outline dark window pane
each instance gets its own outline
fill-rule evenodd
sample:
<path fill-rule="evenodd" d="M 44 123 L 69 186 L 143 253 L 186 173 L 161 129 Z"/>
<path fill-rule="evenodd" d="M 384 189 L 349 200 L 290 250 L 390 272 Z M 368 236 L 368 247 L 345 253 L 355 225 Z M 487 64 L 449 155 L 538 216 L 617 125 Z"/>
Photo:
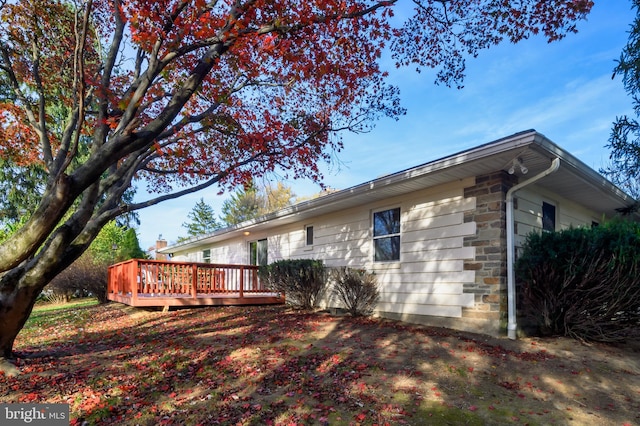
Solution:
<path fill-rule="evenodd" d="M 314 239 L 313 226 L 307 226 L 306 229 L 306 245 L 313 245 L 314 243 Z"/>
<path fill-rule="evenodd" d="M 400 208 L 395 208 L 397 209 L 393 209 L 374 213 L 374 237 L 392 234 L 396 234 L 400 233 Z"/>
<path fill-rule="evenodd" d="M 374 239 L 375 257 L 374 261 L 391 261 L 400 259 L 400 238 L 398 235 L 393 237 Z"/>
<path fill-rule="evenodd" d="M 544 202 L 543 201 L 542 212 L 542 223 L 544 231 L 555 231 L 556 227 L 556 208 L 554 205 Z"/>

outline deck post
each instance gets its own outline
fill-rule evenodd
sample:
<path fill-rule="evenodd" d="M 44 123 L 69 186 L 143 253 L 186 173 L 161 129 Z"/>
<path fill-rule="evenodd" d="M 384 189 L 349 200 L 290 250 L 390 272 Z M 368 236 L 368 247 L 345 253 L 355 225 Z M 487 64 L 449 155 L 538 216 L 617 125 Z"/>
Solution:
<path fill-rule="evenodd" d="M 110 264 L 107 269 L 107 295 L 109 295 L 112 291 L 112 267 Z"/>
<path fill-rule="evenodd" d="M 242 298 L 244 297 L 243 293 L 244 289 L 244 279 L 245 271 L 244 266 L 240 266 L 240 282 L 239 287 L 240 285 L 239 292 L 239 297 Z"/>
<path fill-rule="evenodd" d="M 197 283 L 198 279 L 197 272 L 198 267 L 197 264 L 193 264 L 192 267 L 192 298 L 196 299 L 197 297 Z"/>
<path fill-rule="evenodd" d="M 136 305 L 138 293 L 137 271 L 138 261 L 139 260 L 135 259 L 129 263 L 129 267 L 126 274 L 126 278 L 129 283 L 131 287 L 131 291 L 132 295 L 131 294 L 132 305 Z"/>

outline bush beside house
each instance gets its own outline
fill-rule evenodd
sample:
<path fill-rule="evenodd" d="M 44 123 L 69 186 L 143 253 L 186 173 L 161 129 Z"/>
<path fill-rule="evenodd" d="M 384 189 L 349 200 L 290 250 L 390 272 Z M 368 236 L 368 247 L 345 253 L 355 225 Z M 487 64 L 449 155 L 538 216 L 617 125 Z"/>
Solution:
<path fill-rule="evenodd" d="M 526 324 L 533 326 L 534 333 L 547 336 L 568 336 L 587 341 L 622 342 L 640 337 L 640 224 L 620 220 L 591 228 L 573 228 L 555 232 L 532 233 L 528 237 L 516 264 L 516 273 L 520 288 L 519 312 Z"/>
<path fill-rule="evenodd" d="M 343 305 L 349 314 L 353 316 L 368 315 L 372 313 L 376 306 L 379 300 L 379 291 L 376 276 L 361 269 L 356 269 L 343 267 L 334 269 L 331 274 L 333 283 L 333 292 L 337 298 Z"/>
<path fill-rule="evenodd" d="M 354 316 L 367 315 L 372 313 L 379 299 L 379 291 L 375 276 L 361 269 L 343 268 L 336 268 L 328 272 L 322 261 L 310 259 L 296 259 L 292 260 L 281 260 L 261 267 L 259 271 L 260 276 L 270 290 L 285 294 L 287 303 L 295 308 L 309 310 L 317 308 L 325 295 L 331 282 L 331 292 L 343 305 L 348 313 Z"/>
<path fill-rule="evenodd" d="M 266 286 L 272 291 L 282 293 L 286 295 L 287 303 L 297 308 L 309 310 L 317 307 L 326 290 L 325 269 L 322 261 L 307 259 L 295 259 L 291 260 L 281 260 L 261 267 L 259 271 L 260 278 L 265 281 Z"/>

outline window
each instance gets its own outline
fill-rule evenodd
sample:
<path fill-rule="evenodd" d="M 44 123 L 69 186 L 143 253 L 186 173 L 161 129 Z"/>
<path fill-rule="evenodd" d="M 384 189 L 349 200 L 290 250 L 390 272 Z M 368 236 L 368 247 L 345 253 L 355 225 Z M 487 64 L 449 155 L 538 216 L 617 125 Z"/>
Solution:
<path fill-rule="evenodd" d="M 267 255 L 267 239 L 263 239 L 255 241 L 249 243 L 250 259 L 250 265 L 256 265 L 262 266 L 268 264 Z"/>
<path fill-rule="evenodd" d="M 202 251 L 202 256 L 204 264 L 205 263 L 211 263 L 211 251 L 210 249 L 206 249 Z"/>
<path fill-rule="evenodd" d="M 400 208 L 393 208 L 395 209 L 386 210 L 373 213 L 373 231 L 374 253 L 374 261 L 379 262 L 400 260 Z"/>
<path fill-rule="evenodd" d="M 306 239 L 306 246 L 312 246 L 314 243 L 314 231 L 313 226 L 309 226 L 309 225 L 305 227 Z"/>
<path fill-rule="evenodd" d="M 542 211 L 542 226 L 544 231 L 548 231 L 553 232 L 556 228 L 556 206 L 547 202 L 543 202 Z"/>

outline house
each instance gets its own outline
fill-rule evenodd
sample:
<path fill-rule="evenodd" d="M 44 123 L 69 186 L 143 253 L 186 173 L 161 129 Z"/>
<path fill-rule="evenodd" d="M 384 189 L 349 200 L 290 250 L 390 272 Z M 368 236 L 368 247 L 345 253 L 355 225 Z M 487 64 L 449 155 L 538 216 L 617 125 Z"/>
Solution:
<path fill-rule="evenodd" d="M 173 260 L 196 262 L 264 264 L 282 259 L 297 258 L 322 259 L 326 265 L 363 268 L 377 275 L 382 293 L 375 313 L 381 316 L 496 335 L 503 334 L 506 327 L 509 338 L 516 336 L 515 289 L 512 264 L 517 250 L 530 232 L 580 226 L 595 226 L 636 201 L 573 156 L 536 131 L 529 130 L 433 161 L 298 204 L 265 216 L 170 246 L 159 251 L 172 255 Z M 336 306 L 330 298 L 325 301 L 326 307 Z"/>

